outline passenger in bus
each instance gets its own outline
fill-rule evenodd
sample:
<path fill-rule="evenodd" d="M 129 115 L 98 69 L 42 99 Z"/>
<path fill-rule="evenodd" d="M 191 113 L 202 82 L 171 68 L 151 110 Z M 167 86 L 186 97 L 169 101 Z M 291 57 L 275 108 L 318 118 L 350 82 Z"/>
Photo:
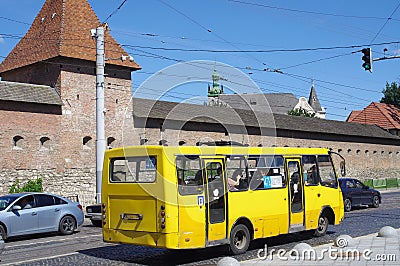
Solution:
<path fill-rule="evenodd" d="M 228 177 L 228 186 L 230 191 L 238 191 L 239 189 L 240 184 L 242 177 L 242 169 L 237 169 L 233 172 L 232 177 Z"/>
<path fill-rule="evenodd" d="M 308 178 L 307 179 L 307 184 L 311 184 L 315 185 L 319 183 L 318 173 L 316 165 L 312 165 L 312 167 L 308 170 L 310 171 L 307 171 Z"/>

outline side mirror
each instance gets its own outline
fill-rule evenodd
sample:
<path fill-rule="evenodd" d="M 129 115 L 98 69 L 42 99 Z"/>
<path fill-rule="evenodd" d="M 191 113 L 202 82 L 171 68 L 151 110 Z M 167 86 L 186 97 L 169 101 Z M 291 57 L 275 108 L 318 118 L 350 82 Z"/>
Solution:
<path fill-rule="evenodd" d="M 346 170 L 345 163 L 346 162 L 342 161 L 340 163 L 340 168 L 341 174 L 343 177 L 346 176 Z"/>
<path fill-rule="evenodd" d="M 22 207 L 18 205 L 14 205 L 12 208 L 12 211 L 18 211 L 22 209 Z"/>

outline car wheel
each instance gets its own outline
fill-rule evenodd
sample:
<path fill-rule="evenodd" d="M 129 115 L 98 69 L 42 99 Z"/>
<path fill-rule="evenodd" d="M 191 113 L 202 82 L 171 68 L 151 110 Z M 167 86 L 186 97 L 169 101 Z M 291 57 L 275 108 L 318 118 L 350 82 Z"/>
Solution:
<path fill-rule="evenodd" d="M 321 215 L 318 219 L 318 226 L 316 230 L 315 228 L 314 236 L 320 237 L 325 235 L 327 231 L 329 222 L 327 217 L 323 214 L 321 214 Z"/>
<path fill-rule="evenodd" d="M 379 197 L 378 196 L 374 196 L 372 200 L 372 206 L 375 208 L 379 207 Z"/>
<path fill-rule="evenodd" d="M 241 224 L 239 224 L 235 226 L 231 232 L 230 237 L 230 249 L 231 253 L 236 255 L 239 254 L 245 253 L 249 246 L 250 242 L 250 234 L 248 229 L 245 225 Z"/>
<path fill-rule="evenodd" d="M 91 220 L 92 225 L 96 227 L 102 227 L 102 221 L 100 220 Z"/>
<path fill-rule="evenodd" d="M 76 228 L 76 224 L 75 220 L 72 216 L 68 215 L 66 216 L 65 216 L 60 220 L 59 229 L 60 233 L 64 235 L 69 235 L 73 233 Z"/>
<path fill-rule="evenodd" d="M 344 210 L 347 212 L 351 211 L 352 207 L 352 204 L 350 199 L 346 198 L 344 201 Z"/>
<path fill-rule="evenodd" d="M 2 240 L 6 240 L 7 238 L 6 230 L 5 229 L 3 225 L 0 225 L 0 238 L 1 236 Z"/>

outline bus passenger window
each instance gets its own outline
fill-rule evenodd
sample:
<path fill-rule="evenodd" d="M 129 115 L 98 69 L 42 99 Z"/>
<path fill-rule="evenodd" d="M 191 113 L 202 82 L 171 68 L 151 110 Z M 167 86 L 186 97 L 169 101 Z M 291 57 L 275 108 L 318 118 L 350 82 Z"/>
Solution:
<path fill-rule="evenodd" d="M 318 185 L 319 183 L 319 176 L 318 172 L 316 156 L 314 155 L 303 155 L 302 158 L 303 171 L 303 175 L 304 181 L 306 186 L 314 185 Z"/>
<path fill-rule="evenodd" d="M 284 161 L 282 156 L 275 156 L 269 155 L 271 156 L 261 156 L 256 159 L 256 169 L 248 169 L 251 174 L 250 189 L 255 190 L 271 189 L 278 188 L 282 188 L 286 186 L 286 180 L 284 172 Z M 254 159 L 252 157 L 249 161 Z"/>
<path fill-rule="evenodd" d="M 227 179 L 227 183 L 229 191 L 246 191 L 248 188 L 248 177 L 246 171 L 246 162 L 244 157 L 242 156 L 230 156 L 232 157 L 227 157 L 226 165 Z"/>
<path fill-rule="evenodd" d="M 332 162 L 329 155 L 319 155 L 317 158 L 318 162 L 318 166 L 319 174 L 321 181 L 321 185 L 336 188 L 338 187 L 337 181 L 335 173 Z"/>
<path fill-rule="evenodd" d="M 200 167 L 200 161 L 199 157 L 193 156 L 179 156 L 176 160 L 176 164 L 178 184 L 178 190 L 181 195 L 190 195 L 201 194 L 203 191 L 203 185 L 202 170 Z"/>

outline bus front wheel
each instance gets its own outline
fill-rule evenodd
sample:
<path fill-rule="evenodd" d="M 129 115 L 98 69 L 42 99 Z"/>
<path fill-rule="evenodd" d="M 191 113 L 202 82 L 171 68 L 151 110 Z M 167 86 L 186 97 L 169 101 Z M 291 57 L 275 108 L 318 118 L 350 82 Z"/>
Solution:
<path fill-rule="evenodd" d="M 317 229 L 315 229 L 314 235 L 317 237 L 324 236 L 326 234 L 328 227 L 329 222 L 327 216 L 323 214 L 321 214 L 321 215 L 318 219 L 318 225 Z"/>
<path fill-rule="evenodd" d="M 239 224 L 235 226 L 231 232 L 230 237 L 230 249 L 231 253 L 236 255 L 239 254 L 245 253 L 249 246 L 250 242 L 250 234 L 248 229 L 245 225 L 241 224 Z"/>

